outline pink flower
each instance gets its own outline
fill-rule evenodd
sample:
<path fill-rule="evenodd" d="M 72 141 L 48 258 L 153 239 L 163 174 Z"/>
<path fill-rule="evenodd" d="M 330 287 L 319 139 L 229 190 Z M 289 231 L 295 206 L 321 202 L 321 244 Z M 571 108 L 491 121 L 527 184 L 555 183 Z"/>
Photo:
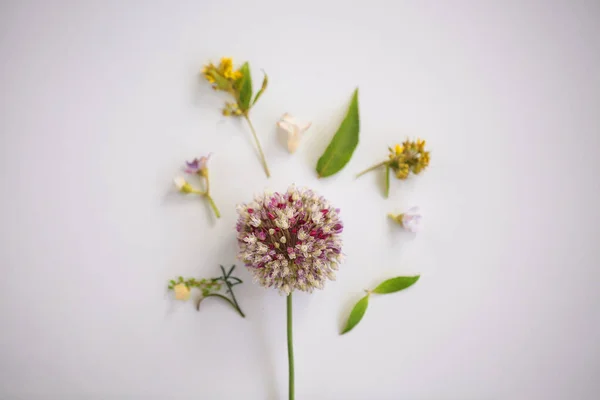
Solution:
<path fill-rule="evenodd" d="M 207 164 L 211 155 L 210 153 L 208 156 L 203 156 L 199 158 L 200 159 L 196 158 L 194 160 L 190 162 L 186 161 L 186 166 L 187 166 L 185 170 L 187 173 L 194 174 L 203 174 L 207 169 Z"/>
<path fill-rule="evenodd" d="M 393 214 L 389 214 L 389 217 L 402 226 L 406 230 L 410 232 L 415 233 L 420 231 L 422 227 L 422 215 L 418 214 L 418 207 L 412 207 L 405 213 L 400 214 L 396 215 Z"/>
<path fill-rule="evenodd" d="M 266 193 L 255 198 L 253 203 L 238 205 L 239 218 L 237 224 L 239 251 L 238 258 L 244 262 L 256 280 L 264 286 L 277 288 L 283 293 L 288 294 L 295 290 L 311 292 L 316 288 L 323 288 L 326 281 L 335 279 L 335 272 L 342 260 L 341 250 L 342 246 L 341 233 L 344 227 L 339 217 L 339 209 L 334 208 L 327 200 L 308 189 L 298 189 L 292 185 L 286 193 Z"/>
<path fill-rule="evenodd" d="M 401 223 L 404 229 L 410 232 L 415 233 L 419 232 L 422 227 L 422 215 L 418 214 L 418 207 L 412 207 L 405 213 L 401 214 L 402 218 Z"/>

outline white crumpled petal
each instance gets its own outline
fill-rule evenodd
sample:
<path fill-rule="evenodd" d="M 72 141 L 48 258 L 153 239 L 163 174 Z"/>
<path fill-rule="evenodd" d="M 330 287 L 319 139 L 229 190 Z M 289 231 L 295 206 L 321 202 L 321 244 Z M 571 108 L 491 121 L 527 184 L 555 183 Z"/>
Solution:
<path fill-rule="evenodd" d="M 302 125 L 297 123 L 295 118 L 291 115 L 289 113 L 285 113 L 277 123 L 278 127 L 287 133 L 287 145 L 289 153 L 294 153 L 299 145 L 302 133 L 309 129 L 311 125 L 311 122 Z"/>
<path fill-rule="evenodd" d="M 183 177 L 177 176 L 179 177 L 174 178 L 174 183 L 176 187 L 180 190 L 181 190 L 185 187 L 187 183 L 185 179 Z"/>

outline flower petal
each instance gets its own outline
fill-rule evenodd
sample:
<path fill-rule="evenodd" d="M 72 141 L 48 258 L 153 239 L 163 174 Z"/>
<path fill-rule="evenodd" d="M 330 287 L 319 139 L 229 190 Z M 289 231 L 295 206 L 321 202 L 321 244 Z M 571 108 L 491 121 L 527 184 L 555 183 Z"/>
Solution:
<path fill-rule="evenodd" d="M 293 124 L 287 121 L 284 121 L 282 120 L 277 123 L 278 127 L 279 127 L 290 134 L 294 133 L 296 131 L 297 127 Z"/>
<path fill-rule="evenodd" d="M 174 183 L 176 187 L 180 190 L 187 184 L 186 180 L 182 177 L 179 176 L 174 178 Z"/>
<path fill-rule="evenodd" d="M 306 131 L 311 127 L 312 123 L 313 122 L 309 122 L 307 123 L 300 128 L 300 132 L 302 133 Z"/>

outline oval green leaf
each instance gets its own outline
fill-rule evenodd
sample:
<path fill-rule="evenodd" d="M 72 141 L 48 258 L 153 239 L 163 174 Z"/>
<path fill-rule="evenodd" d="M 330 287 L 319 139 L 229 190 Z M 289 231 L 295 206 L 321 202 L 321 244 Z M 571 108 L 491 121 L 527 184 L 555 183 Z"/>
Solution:
<path fill-rule="evenodd" d="M 239 82 L 239 107 L 242 111 L 246 111 L 250 109 L 253 91 L 252 86 L 252 79 L 250 70 L 248 62 L 245 62 L 240 69 L 243 75 Z"/>
<path fill-rule="evenodd" d="M 383 294 L 387 294 L 396 292 L 407 288 L 411 286 L 419 280 L 420 276 L 418 274 L 417 276 L 407 277 L 398 277 L 389 279 L 383 282 L 376 287 L 373 291 L 373 293 Z"/>
<path fill-rule="evenodd" d="M 319 158 L 316 169 L 319 177 L 328 177 L 340 171 L 348 162 L 358 144 L 360 123 L 359 118 L 358 95 L 358 87 L 354 92 L 349 108 L 345 117 L 332 140 L 321 157 Z"/>
<path fill-rule="evenodd" d="M 369 300 L 369 295 L 367 295 L 360 300 L 359 300 L 352 310 L 349 317 L 346 325 L 344 329 L 340 334 L 345 334 L 351 330 L 360 322 L 364 315 L 367 309 Z"/>

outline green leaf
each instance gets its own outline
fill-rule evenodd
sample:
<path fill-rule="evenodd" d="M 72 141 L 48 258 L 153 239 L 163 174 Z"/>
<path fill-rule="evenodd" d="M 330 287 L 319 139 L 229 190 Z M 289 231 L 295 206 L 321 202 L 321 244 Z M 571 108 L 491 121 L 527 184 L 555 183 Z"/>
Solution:
<path fill-rule="evenodd" d="M 373 293 L 383 294 L 387 294 L 396 292 L 407 288 L 411 286 L 419 280 L 420 276 L 418 274 L 417 276 L 407 277 L 398 277 L 389 279 L 383 282 L 376 287 L 373 291 Z"/>
<path fill-rule="evenodd" d="M 386 164 L 386 168 L 385 185 L 385 198 L 388 198 L 389 196 L 390 184 L 390 165 L 388 164 Z"/>
<path fill-rule="evenodd" d="M 358 87 L 354 92 L 349 108 L 345 117 L 333 138 L 323 154 L 318 161 L 316 169 L 319 177 L 328 177 L 340 171 L 348 162 L 358 144 L 359 138 L 359 128 Z"/>
<path fill-rule="evenodd" d="M 227 79 L 215 71 L 214 72 L 210 74 L 213 78 L 215 80 L 214 85 L 219 89 L 225 91 L 227 91 L 231 89 L 231 82 Z"/>
<path fill-rule="evenodd" d="M 351 330 L 360 322 L 364 315 L 367 309 L 369 300 L 369 295 L 367 295 L 360 300 L 359 300 L 352 310 L 348 319 L 346 326 L 340 334 L 345 334 Z"/>
<path fill-rule="evenodd" d="M 263 71 L 264 76 L 261 89 L 259 90 L 254 99 L 252 103 L 252 105 L 255 105 L 257 101 L 265 90 L 266 90 L 268 83 L 268 75 Z"/>
<path fill-rule="evenodd" d="M 239 107 L 242 111 L 246 111 L 250 109 L 253 91 L 252 86 L 252 79 L 248 62 L 245 62 L 240 69 L 241 73 L 242 71 L 243 76 L 240 80 L 239 85 Z"/>

